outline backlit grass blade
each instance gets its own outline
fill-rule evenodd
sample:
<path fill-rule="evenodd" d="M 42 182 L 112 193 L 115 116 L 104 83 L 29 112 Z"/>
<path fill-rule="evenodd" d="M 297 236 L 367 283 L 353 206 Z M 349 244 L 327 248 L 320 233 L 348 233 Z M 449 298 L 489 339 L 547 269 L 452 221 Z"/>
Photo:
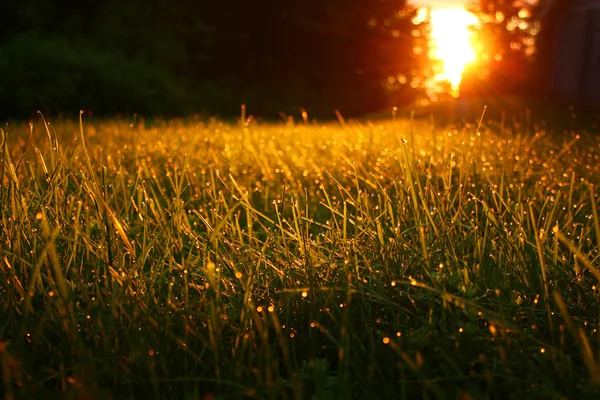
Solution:
<path fill-rule="evenodd" d="M 600 272 L 588 259 L 573 243 L 570 239 L 565 236 L 556 226 L 553 231 L 557 236 L 560 242 L 567 246 L 569 250 L 573 253 L 577 260 L 582 263 L 591 274 L 595 277 L 598 282 L 600 282 Z"/>

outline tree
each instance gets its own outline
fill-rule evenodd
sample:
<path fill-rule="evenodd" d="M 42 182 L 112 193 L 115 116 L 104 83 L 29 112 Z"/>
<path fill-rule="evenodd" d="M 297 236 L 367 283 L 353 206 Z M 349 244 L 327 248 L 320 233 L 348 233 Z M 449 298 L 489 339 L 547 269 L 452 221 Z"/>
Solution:
<path fill-rule="evenodd" d="M 25 2 L 10 2 L 5 9 L 9 19 L 0 28 L 0 47 L 4 56 L 0 62 L 0 113 L 13 116 L 28 115 L 37 109 L 75 113 L 81 108 L 93 107 L 95 113 L 136 112 L 148 113 L 167 112 L 185 113 L 192 109 L 187 105 L 197 105 L 195 91 L 186 89 L 194 86 L 206 65 L 205 59 L 211 31 L 200 19 L 199 6 L 191 0 L 173 0 L 169 2 L 147 2 L 140 0 L 117 1 L 113 0 L 77 2 L 72 0 L 33 0 Z"/>
<path fill-rule="evenodd" d="M 274 2 L 265 0 L 252 2 L 229 0 L 227 8 L 235 11 L 233 17 L 222 16 L 218 28 L 216 54 L 213 58 L 215 74 L 232 78 L 235 83 L 234 91 L 240 94 L 240 98 L 256 111 L 271 114 L 281 110 L 288 112 L 297 110 L 301 106 L 318 113 L 330 115 L 334 109 L 340 109 L 343 113 L 353 115 L 364 112 L 378 111 L 386 105 L 388 93 L 385 84 L 390 77 L 400 74 L 417 75 L 426 60 L 413 52 L 417 38 L 411 35 L 414 26 L 411 20 L 416 10 L 410 8 L 404 0 L 328 0 L 284 1 Z M 414 88 L 407 86 L 402 89 L 414 93 Z"/>
<path fill-rule="evenodd" d="M 93 104 L 97 112 L 114 112 L 116 98 L 130 112 L 155 112 L 165 107 L 172 109 L 233 113 L 241 103 L 247 103 L 253 113 L 275 116 L 279 111 L 294 112 L 304 106 L 313 115 L 331 115 L 336 108 L 348 115 L 380 110 L 386 106 L 392 94 L 407 101 L 415 97 L 418 88 L 408 85 L 393 85 L 399 75 L 409 84 L 422 73 L 426 65 L 426 50 L 417 55 L 415 48 L 424 48 L 424 36 L 417 37 L 412 19 L 416 11 L 404 0 L 254 0 L 178 0 L 149 2 L 142 0 L 90 0 L 85 2 L 70 0 L 32 0 L 25 2 L 11 2 L 3 11 L 10 17 L 0 28 L 0 48 L 14 55 L 0 62 L 7 83 L 0 97 L 0 105 L 12 112 L 32 113 L 31 108 L 64 107 L 65 111 Z M 24 72 L 18 80 L 12 71 Z M 21 70 L 17 62 L 27 66 L 27 71 Z M 178 101 L 168 99 L 176 93 Z"/>
<path fill-rule="evenodd" d="M 532 11 L 537 1 L 533 0 L 480 0 L 471 6 L 471 10 L 479 16 L 482 25 L 475 31 L 476 42 L 475 46 L 479 60 L 467 73 L 463 81 L 461 92 L 467 95 L 491 95 L 524 94 L 533 90 L 533 83 L 532 76 L 535 48 L 535 40 L 540 28 L 539 23 L 532 18 Z"/>

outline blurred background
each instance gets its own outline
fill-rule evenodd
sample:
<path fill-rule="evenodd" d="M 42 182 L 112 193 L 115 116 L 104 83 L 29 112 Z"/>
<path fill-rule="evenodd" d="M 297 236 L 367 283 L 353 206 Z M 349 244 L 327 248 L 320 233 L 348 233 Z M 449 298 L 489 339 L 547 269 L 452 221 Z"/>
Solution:
<path fill-rule="evenodd" d="M 235 115 L 243 102 L 251 112 L 271 119 L 283 114 L 299 115 L 302 107 L 312 117 L 331 117 L 336 109 L 346 116 L 366 115 L 398 107 L 433 106 L 447 101 L 457 105 L 454 110 L 468 116 L 470 105 L 484 102 L 519 107 L 523 99 L 565 102 L 596 106 L 600 94 L 600 2 L 593 0 L 429 0 L 199 0 L 87 0 L 30 0 L 19 2 L 2 2 L 0 32 L 0 117 L 5 118 L 26 118 L 38 110 L 53 114 L 76 115 L 80 108 L 99 116 L 137 113 L 142 114 L 187 115 L 195 113 Z"/>

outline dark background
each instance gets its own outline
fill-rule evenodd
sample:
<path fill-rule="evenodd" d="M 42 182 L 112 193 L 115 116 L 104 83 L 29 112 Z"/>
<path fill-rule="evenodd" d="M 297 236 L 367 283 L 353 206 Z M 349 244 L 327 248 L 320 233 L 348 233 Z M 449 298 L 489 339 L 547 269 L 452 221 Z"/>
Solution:
<path fill-rule="evenodd" d="M 349 116 L 380 111 L 390 106 L 411 104 L 422 92 L 419 83 L 432 73 L 427 57 L 426 24 L 414 25 L 412 19 L 416 10 L 403 0 L 172 0 L 166 1 L 118 0 L 31 0 L 3 2 L 0 29 L 0 117 L 26 117 L 39 110 L 49 113 L 75 114 L 81 109 L 107 116 L 130 113 L 181 115 L 203 112 L 211 114 L 230 115 L 237 113 L 243 102 L 253 114 L 276 117 L 279 112 L 298 114 L 303 106 L 312 117 L 332 116 L 336 109 Z M 526 90 L 535 92 L 530 76 L 535 59 L 508 47 L 517 33 L 526 37 L 526 32 L 507 32 L 500 24 L 485 24 L 482 32 L 491 37 L 504 54 L 503 62 L 496 61 L 472 73 L 465 83 L 465 96 L 475 97 L 491 93 L 504 95 Z M 511 2 L 485 1 L 484 13 L 490 11 L 487 2 L 503 8 L 507 15 L 518 12 Z M 406 79 L 405 84 L 397 83 L 400 76 Z"/>

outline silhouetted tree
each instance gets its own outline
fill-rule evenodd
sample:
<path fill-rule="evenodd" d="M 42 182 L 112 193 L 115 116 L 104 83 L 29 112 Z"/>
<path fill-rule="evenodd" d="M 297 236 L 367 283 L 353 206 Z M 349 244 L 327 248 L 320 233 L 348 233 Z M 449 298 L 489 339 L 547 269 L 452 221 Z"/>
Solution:
<path fill-rule="evenodd" d="M 403 0 L 254 0 L 177 0 L 150 2 L 142 0 L 55 0 L 31 0 L 24 2 L 8 2 L 3 9 L 3 23 L 0 27 L 0 48 L 12 57 L 4 57 L 0 62 L 0 105 L 5 113 L 32 112 L 31 108 L 74 109 L 81 107 L 95 107 L 97 112 L 134 111 L 143 112 L 208 110 L 212 112 L 235 111 L 241 102 L 247 102 L 252 112 L 274 115 L 279 111 L 296 112 L 301 105 L 314 114 L 329 115 L 336 109 L 350 115 L 379 110 L 386 105 L 392 92 L 390 86 L 400 74 L 407 84 L 394 86 L 394 96 L 408 101 L 416 96 L 419 88 L 409 85 L 426 68 L 425 50 L 416 55 L 414 48 L 424 47 L 424 37 L 415 37 L 412 19 L 416 11 Z"/>
<path fill-rule="evenodd" d="M 253 2 L 229 0 L 227 8 L 237 10 L 234 14 L 222 13 L 219 21 L 218 54 L 213 58 L 215 73 L 234 78 L 236 91 L 240 92 L 242 101 L 267 112 L 297 110 L 299 106 L 331 114 L 336 107 L 349 114 L 378 110 L 385 106 L 389 93 L 384 85 L 388 78 L 399 74 L 416 75 L 423 67 L 424 59 L 413 52 L 417 38 L 411 35 L 414 26 L 411 19 L 416 10 L 408 8 L 406 1 L 380 0 L 375 1 L 357 0 L 307 0 L 302 2 L 257 0 Z M 408 85 L 402 89 L 408 92 L 416 92 Z"/>

